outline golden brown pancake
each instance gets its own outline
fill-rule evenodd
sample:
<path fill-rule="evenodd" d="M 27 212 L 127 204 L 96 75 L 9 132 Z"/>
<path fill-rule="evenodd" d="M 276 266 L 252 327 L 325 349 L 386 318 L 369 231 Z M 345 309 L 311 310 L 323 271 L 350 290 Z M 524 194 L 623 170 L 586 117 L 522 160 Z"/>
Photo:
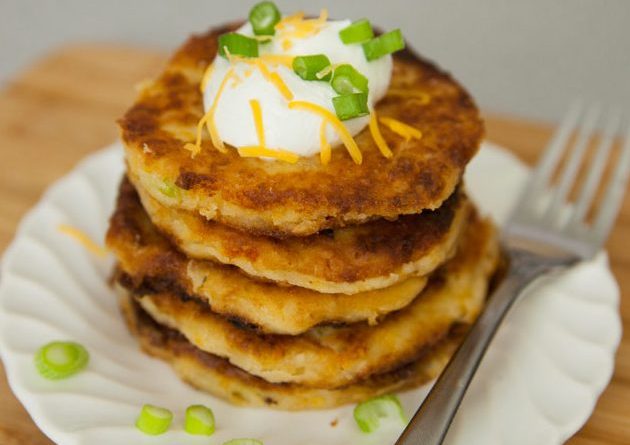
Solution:
<path fill-rule="evenodd" d="M 279 237 L 314 234 L 324 229 L 341 227 L 378 218 L 391 218 L 438 208 L 454 191 L 468 162 L 476 152 L 483 134 L 483 126 L 477 109 L 471 97 L 452 77 L 431 63 L 407 50 L 395 55 L 390 91 L 407 91 L 413 93 L 404 96 L 390 94 L 375 106 L 379 116 L 395 118 L 420 130 L 422 139 L 406 141 L 383 127 L 382 134 L 394 153 L 392 159 L 385 159 L 380 153 L 367 128 L 354 137 L 363 154 L 363 165 L 356 165 L 343 148 L 334 149 L 329 165 L 322 165 L 318 156 L 302 158 L 295 164 L 252 158 L 242 158 L 231 147 L 226 155 L 215 149 L 205 133 L 201 153 L 193 159 L 183 145 L 194 140 L 197 123 L 204 113 L 199 85 L 204 71 L 216 55 L 218 36 L 239 26 L 235 24 L 192 37 L 180 48 L 157 79 L 145 85 L 133 105 L 119 122 L 129 168 L 152 197 L 166 206 L 198 212 L 208 218 L 249 232 Z M 419 101 L 415 92 L 430 98 L 429 102 Z"/>
<path fill-rule="evenodd" d="M 155 322 L 139 308 L 129 296 L 122 296 L 121 307 L 130 330 L 138 339 L 143 350 L 149 354 L 169 362 L 179 376 L 193 386 L 237 405 L 258 407 L 262 406 L 282 410 L 324 409 L 352 403 L 357 403 L 369 398 L 421 385 L 437 377 L 444 367 L 460 341 L 461 333 L 454 332 L 430 349 L 416 361 L 384 374 L 373 375 L 357 383 L 334 389 L 317 389 L 294 384 L 274 384 L 252 375 L 232 365 L 226 360 L 198 349 L 185 339 L 182 335 Z"/>
<path fill-rule="evenodd" d="M 352 294 L 387 287 L 414 276 L 423 276 L 430 273 L 452 255 L 457 241 L 464 228 L 472 207 L 462 191 L 457 191 L 438 210 L 403 216 L 395 221 L 375 220 L 362 225 L 333 230 L 306 237 L 276 238 L 254 235 L 208 220 L 194 213 L 166 207 L 155 200 L 140 186 L 137 190 L 152 222 L 162 230 L 184 253 L 193 258 L 214 260 L 224 264 L 235 265 L 251 276 L 310 289 L 320 292 Z"/>
<path fill-rule="evenodd" d="M 495 230 L 489 222 L 476 218 L 469 224 L 456 256 L 432 276 L 426 289 L 408 306 L 383 318 L 375 327 L 362 322 L 340 327 L 328 326 L 316 327 L 298 336 L 276 335 L 262 335 L 251 329 L 233 323 L 211 311 L 207 305 L 167 292 L 134 296 L 145 311 L 159 323 L 180 332 L 194 345 L 202 350 L 228 359 L 233 365 L 273 383 L 289 382 L 319 388 L 336 388 L 356 382 L 370 375 L 383 373 L 415 360 L 447 335 L 453 325 L 473 322 L 483 305 L 490 279 L 496 267 L 498 252 Z"/>
<path fill-rule="evenodd" d="M 116 209 L 112 217 L 107 236 L 107 244 L 117 258 L 126 286 L 144 293 L 171 292 L 187 298 L 196 298 L 210 305 L 213 311 L 222 315 L 256 327 L 263 332 L 295 335 L 321 323 L 367 321 L 372 324 L 382 315 L 405 307 L 420 293 L 426 284 L 428 277 L 413 277 L 386 288 L 349 295 L 343 294 L 324 294 L 294 286 L 278 286 L 273 283 L 252 279 L 235 268 L 208 261 L 190 260 L 178 251 L 159 233 L 146 214 L 132 186 L 125 180 L 121 185 Z"/>

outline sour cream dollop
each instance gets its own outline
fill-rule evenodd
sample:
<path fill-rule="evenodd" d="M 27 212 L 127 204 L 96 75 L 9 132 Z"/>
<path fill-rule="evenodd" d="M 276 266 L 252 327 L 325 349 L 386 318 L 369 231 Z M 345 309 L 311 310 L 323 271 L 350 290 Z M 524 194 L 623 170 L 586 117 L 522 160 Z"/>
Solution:
<path fill-rule="evenodd" d="M 273 83 L 266 79 L 262 72 L 254 64 L 236 60 L 231 62 L 222 56 L 216 56 L 204 90 L 204 106 L 207 113 L 216 100 L 214 122 L 218 135 L 222 141 L 237 148 L 260 145 L 250 101 L 255 99 L 260 103 L 266 148 L 289 151 L 300 156 L 310 156 L 319 152 L 321 147 L 320 128 L 324 118 L 307 110 L 288 108 L 288 101 Z M 368 106 L 371 111 L 375 103 L 385 95 L 390 82 L 392 71 L 392 58 L 390 54 L 370 62 L 366 60 L 361 44 L 344 44 L 339 37 L 339 31 L 351 24 L 350 20 L 326 21 L 314 35 L 291 38 L 288 46 L 278 32 L 271 42 L 259 45 L 259 55 L 271 54 L 289 56 L 325 54 L 333 65 L 350 64 L 368 79 Z M 282 64 L 264 63 L 270 72 L 276 72 L 292 93 L 294 101 L 306 101 L 326 109 L 335 114 L 332 98 L 338 95 L 327 81 L 304 81 L 290 68 Z M 344 125 L 353 136 L 360 132 L 369 122 L 369 115 L 344 121 Z M 339 146 L 342 139 L 331 126 L 326 125 L 326 139 L 332 147 Z M 254 36 L 251 25 L 247 23 L 238 29 L 238 33 L 248 36 Z M 217 94 L 224 79 L 232 67 L 235 76 L 227 82 L 217 99 Z"/>

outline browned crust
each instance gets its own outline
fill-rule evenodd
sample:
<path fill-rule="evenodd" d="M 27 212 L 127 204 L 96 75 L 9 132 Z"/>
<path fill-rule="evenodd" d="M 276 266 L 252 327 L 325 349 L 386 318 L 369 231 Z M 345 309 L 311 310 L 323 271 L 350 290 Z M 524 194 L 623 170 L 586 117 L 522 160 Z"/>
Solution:
<path fill-rule="evenodd" d="M 437 376 L 460 341 L 464 329 L 456 329 L 444 340 L 415 361 L 404 365 L 387 373 L 373 375 L 363 380 L 344 387 L 333 389 L 317 389 L 290 383 L 271 383 L 261 378 L 248 373 L 230 364 L 227 360 L 203 351 L 195 347 L 180 334 L 157 323 L 149 316 L 129 297 L 123 296 L 121 300 L 121 308 L 129 329 L 137 338 L 143 350 L 147 353 L 170 363 L 183 380 L 192 385 L 237 405 L 265 407 L 284 410 L 323 409 L 350 403 L 356 403 L 375 396 L 413 387 L 426 383 Z"/>
<path fill-rule="evenodd" d="M 254 326 L 262 332 L 296 335 L 322 323 L 344 323 L 368 320 L 372 324 L 389 312 L 398 310 L 410 303 L 427 283 L 427 277 L 406 278 L 393 286 L 354 294 L 322 293 L 296 286 L 280 286 L 276 283 L 254 279 L 244 274 L 237 268 L 210 261 L 192 260 L 177 250 L 152 223 L 142 206 L 132 185 L 124 178 L 121 183 L 115 211 L 112 215 L 106 238 L 107 244 L 118 260 L 120 269 L 119 278 L 124 286 L 141 294 L 167 292 L 174 293 L 184 299 L 196 298 L 209 304 L 213 311 L 241 324 Z M 294 252 L 317 264 L 328 265 L 328 258 L 337 256 L 352 261 L 358 255 L 343 251 L 347 243 L 340 241 L 332 243 L 338 237 L 335 230 L 330 233 L 298 239 L 306 246 Z M 358 230 L 361 239 L 368 238 L 369 226 L 376 225 L 372 231 L 377 239 L 372 243 L 392 246 L 397 251 L 394 233 L 389 241 L 386 235 L 392 229 L 384 229 L 383 224 L 374 222 L 365 226 L 340 230 L 344 232 Z M 311 255 L 313 246 L 322 243 L 334 250 L 320 258 Z M 267 256 L 291 240 L 274 240 L 260 254 Z M 442 230 L 419 222 L 415 228 L 428 237 Z M 408 218 L 420 220 L 429 219 L 434 211 L 420 216 L 405 217 L 385 225 L 396 227 Z M 359 269 L 366 258 L 359 256 L 355 268 Z M 411 250 L 415 245 L 411 238 L 404 243 Z M 443 262 L 434 260 L 431 271 Z M 441 259 L 445 261 L 451 255 L 450 249 Z M 451 213 L 444 207 L 437 212 Z M 371 248 L 378 254 L 383 254 L 380 249 Z M 389 273 L 394 269 L 385 269 L 379 272 Z M 209 221 L 208 225 L 221 226 Z M 238 232 L 233 229 L 225 229 L 229 232 Z M 287 267 L 292 267 L 288 259 Z"/>
<path fill-rule="evenodd" d="M 188 226 L 200 245 L 206 240 L 221 252 L 220 258 L 205 257 L 237 264 L 247 261 L 261 269 L 259 277 L 264 277 L 264 269 L 283 272 L 311 277 L 313 282 L 318 280 L 333 283 L 352 283 L 396 274 L 402 279 L 414 274 L 413 270 L 403 272 L 403 268 L 420 261 L 432 254 L 437 262 L 427 273 L 440 264 L 439 258 L 447 259 L 452 250 L 447 244 L 456 242 L 458 235 L 451 240 L 450 233 L 457 212 L 465 212 L 462 221 L 466 221 L 470 205 L 462 192 L 455 192 L 438 210 L 404 216 L 394 221 L 376 220 L 362 225 L 328 231 L 306 237 L 296 237 L 281 239 L 254 235 L 231 228 L 184 211 L 175 212 L 165 207 L 161 219 L 178 220 Z M 165 262 L 184 261 L 153 227 L 139 201 L 135 188 L 124 178 L 120 188 L 116 209 L 111 218 L 108 236 L 108 242 L 113 249 L 126 243 L 137 244 L 146 237 L 141 246 L 155 245 L 164 252 L 158 265 L 148 264 L 145 271 L 163 275 L 168 268 Z M 189 240 L 183 240 L 167 235 L 176 245 L 183 246 Z"/>
<path fill-rule="evenodd" d="M 317 388 L 334 388 L 357 381 L 375 373 L 386 372 L 416 359 L 445 336 L 454 324 L 472 322 L 482 307 L 489 280 L 494 271 L 498 257 L 497 244 L 493 225 L 477 218 L 469 227 L 458 254 L 433 275 L 427 288 L 406 308 L 388 315 L 376 326 L 370 326 L 365 323 L 355 323 L 347 326 L 315 328 L 297 336 L 259 334 L 245 326 L 236 325 L 212 312 L 206 305 L 184 299 L 170 292 L 144 295 L 134 294 L 149 313 L 159 321 L 179 330 L 195 345 L 209 352 L 226 357 L 237 366 L 272 382 L 294 382 Z"/>
<path fill-rule="evenodd" d="M 170 124 L 192 130 L 203 113 L 199 83 L 204 70 L 215 55 L 217 36 L 236 25 L 228 25 L 190 38 L 176 53 L 157 80 L 142 91 L 136 102 L 119 121 L 131 169 L 154 173 L 175 183 L 183 190 L 183 207 L 201 212 L 229 225 L 272 236 L 308 235 L 327 228 L 339 227 L 378 217 L 390 218 L 436 208 L 452 193 L 460 179 L 465 166 L 476 152 L 483 134 L 483 126 L 477 109 L 471 97 L 452 77 L 429 62 L 407 51 L 395 56 L 392 88 L 421 90 L 431 97 L 429 104 L 421 105 L 414 98 L 387 97 L 376 106 L 379 115 L 393 117 L 421 130 L 423 134 L 422 140 L 406 142 L 383 127 L 383 133 L 395 156 L 387 161 L 380 154 L 367 129 L 357 135 L 356 140 L 364 155 L 363 165 L 356 165 L 343 149 L 333 150 L 331 163 L 323 167 L 317 157 L 304 158 L 294 165 L 240 157 L 231 149 L 228 154 L 219 153 L 205 140 L 202 152 L 194 160 L 182 146 L 187 141 L 164 130 Z"/>

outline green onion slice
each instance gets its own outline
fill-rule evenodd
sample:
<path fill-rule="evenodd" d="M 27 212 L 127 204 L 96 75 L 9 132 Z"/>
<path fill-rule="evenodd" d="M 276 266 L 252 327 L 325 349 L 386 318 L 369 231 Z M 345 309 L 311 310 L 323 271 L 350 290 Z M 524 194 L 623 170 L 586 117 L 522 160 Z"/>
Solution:
<path fill-rule="evenodd" d="M 281 19 L 281 15 L 276 5 L 270 1 L 262 1 L 251 8 L 249 15 L 249 20 L 253 28 L 254 34 L 259 35 L 275 35 L 275 26 Z"/>
<path fill-rule="evenodd" d="M 343 95 L 353 93 L 357 91 L 367 93 L 368 91 L 368 79 L 359 72 L 352 66 L 348 64 L 344 64 L 337 67 L 334 72 L 331 84 L 334 90 L 338 93 Z"/>
<path fill-rule="evenodd" d="M 367 41 L 373 38 L 374 34 L 370 22 L 366 19 L 362 19 L 352 23 L 352 24 L 345 28 L 340 31 L 339 34 L 340 38 L 344 44 L 362 43 Z"/>
<path fill-rule="evenodd" d="M 395 422 L 405 424 L 407 420 L 399 400 L 395 395 L 386 395 L 385 396 L 375 397 L 357 405 L 354 410 L 354 417 L 360 429 L 365 432 L 370 433 L 378 429 L 384 423 Z"/>
<path fill-rule="evenodd" d="M 345 95 L 337 96 L 332 99 L 334 108 L 338 118 L 342 121 L 362 116 L 368 115 L 369 113 L 367 102 L 368 95 L 365 93 L 354 93 Z"/>
<path fill-rule="evenodd" d="M 223 443 L 225 444 L 222 445 L 263 445 L 263 442 L 255 439 L 233 439 Z"/>
<path fill-rule="evenodd" d="M 258 44 L 257 40 L 238 33 L 225 33 L 227 34 L 220 35 L 218 40 L 219 52 L 221 56 L 227 57 L 227 53 L 233 55 L 237 55 L 245 57 L 258 57 Z"/>
<path fill-rule="evenodd" d="M 168 430 L 171 424 L 173 417 L 172 412 L 167 409 L 159 407 L 153 405 L 145 404 L 142 408 L 139 416 L 136 421 L 136 427 L 145 434 L 152 435 L 158 435 L 162 434 Z"/>
<path fill-rule="evenodd" d="M 55 341 L 42 346 L 37 352 L 35 358 L 35 364 L 38 371 L 43 377 L 53 380 L 63 379 L 75 374 L 86 367 L 89 360 L 89 354 L 83 346 L 75 342 Z"/>
<path fill-rule="evenodd" d="M 213 434 L 215 430 L 215 419 L 211 409 L 202 405 L 193 405 L 186 408 L 185 425 L 185 431 L 194 435 L 204 435 L 209 436 Z"/>
<path fill-rule="evenodd" d="M 163 180 L 159 187 L 159 191 L 166 196 L 171 198 L 175 198 L 180 199 L 180 189 L 171 181 L 167 180 Z"/>
<path fill-rule="evenodd" d="M 292 65 L 294 72 L 304 80 L 323 80 L 328 81 L 331 77 L 330 73 L 320 79 L 316 75 L 330 65 L 330 61 L 326 55 L 322 54 L 317 54 L 315 55 L 299 56 L 294 58 Z"/>
<path fill-rule="evenodd" d="M 363 43 L 363 49 L 367 60 L 370 61 L 374 60 L 391 53 L 404 49 L 405 43 L 400 29 L 396 29 L 372 39 L 367 42 Z"/>

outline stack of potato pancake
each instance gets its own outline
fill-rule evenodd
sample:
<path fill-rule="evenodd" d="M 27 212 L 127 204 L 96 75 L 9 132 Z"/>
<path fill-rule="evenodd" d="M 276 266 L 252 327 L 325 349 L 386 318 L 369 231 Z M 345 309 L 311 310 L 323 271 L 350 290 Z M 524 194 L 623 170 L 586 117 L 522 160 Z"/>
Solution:
<path fill-rule="evenodd" d="M 479 215 L 461 183 L 464 168 L 477 151 L 484 129 L 473 100 L 451 77 L 407 50 L 395 56 L 391 93 L 376 105 L 377 114 L 399 120 L 422 131 L 421 140 L 405 140 L 383 128 L 383 134 L 394 155 L 384 158 L 366 129 L 354 137 L 364 157 L 358 166 L 342 148 L 334 149 L 329 164 L 322 165 L 318 156 L 302 158 L 295 164 L 256 158 L 241 158 L 235 150 L 219 153 L 205 133 L 200 154 L 194 157 L 182 146 L 194 139 L 195 129 L 204 112 L 200 85 L 205 69 L 216 54 L 217 36 L 236 27 L 230 26 L 191 38 L 173 57 L 160 77 L 142 85 L 137 101 L 120 121 L 127 165 L 106 242 L 117 258 L 116 280 L 126 321 L 146 352 L 168 361 L 185 381 L 237 404 L 289 409 L 326 408 L 426 383 L 439 373 L 458 344 L 458 340 L 482 309 L 490 280 L 498 263 L 498 248 L 494 226 Z"/>

